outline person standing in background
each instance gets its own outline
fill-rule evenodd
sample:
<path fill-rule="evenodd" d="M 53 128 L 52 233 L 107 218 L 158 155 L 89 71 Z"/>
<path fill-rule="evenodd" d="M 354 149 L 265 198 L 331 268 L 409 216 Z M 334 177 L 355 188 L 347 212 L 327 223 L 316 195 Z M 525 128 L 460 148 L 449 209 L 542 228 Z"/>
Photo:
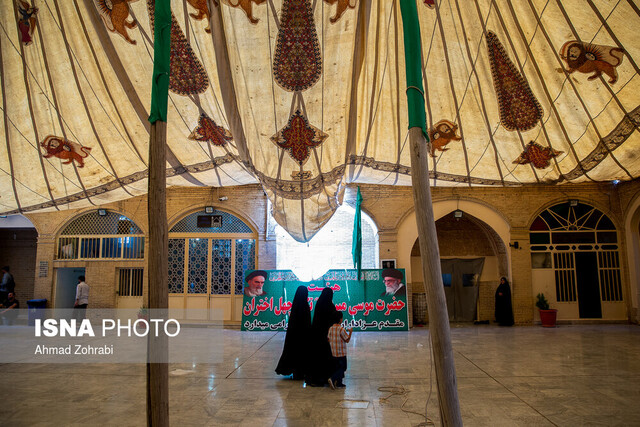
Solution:
<path fill-rule="evenodd" d="M 84 320 L 86 313 L 86 309 L 88 305 L 89 299 L 89 285 L 85 283 L 85 276 L 78 276 L 78 284 L 76 290 L 76 296 L 74 308 L 74 318 L 77 320 Z"/>
<path fill-rule="evenodd" d="M 501 326 L 511 326 L 514 324 L 514 320 L 511 297 L 511 292 L 509 283 L 505 277 L 502 277 L 495 294 L 495 318 L 497 323 Z"/>
<path fill-rule="evenodd" d="M 16 319 L 18 314 L 19 305 L 19 301 L 15 297 L 14 292 L 9 292 L 6 300 L 4 300 L 0 306 L 4 310 L 0 310 L 0 318 L 3 321 L 0 324 L 7 322 L 11 326 Z"/>
<path fill-rule="evenodd" d="M 10 267 L 5 265 L 2 269 L 2 279 L 0 283 L 0 303 L 6 300 L 9 293 L 14 293 L 15 287 L 15 282 L 13 277 L 10 271 Z"/>
<path fill-rule="evenodd" d="M 342 313 L 338 311 L 335 314 L 334 324 L 330 328 L 328 334 L 328 340 L 330 344 L 335 370 L 328 380 L 329 384 L 332 389 L 341 388 L 345 387 L 343 381 L 347 367 L 347 351 L 346 344 L 350 341 L 353 330 L 352 328 L 345 330 L 341 325 L 343 317 Z"/>

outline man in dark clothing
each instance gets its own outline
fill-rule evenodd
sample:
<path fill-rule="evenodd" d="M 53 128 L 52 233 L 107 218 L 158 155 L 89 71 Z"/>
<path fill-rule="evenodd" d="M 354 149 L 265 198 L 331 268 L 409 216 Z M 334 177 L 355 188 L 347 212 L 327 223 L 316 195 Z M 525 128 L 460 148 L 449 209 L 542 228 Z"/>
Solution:
<path fill-rule="evenodd" d="M 12 325 L 16 318 L 18 314 L 19 305 L 19 301 L 15 298 L 15 294 L 9 291 L 7 299 L 0 305 L 0 316 L 4 321 L 10 325 Z"/>
<path fill-rule="evenodd" d="M 6 300 L 9 292 L 13 293 L 15 289 L 15 284 L 14 279 L 9 270 L 10 270 L 9 266 L 3 266 L 2 269 L 2 278 L 0 284 L 0 303 Z"/>

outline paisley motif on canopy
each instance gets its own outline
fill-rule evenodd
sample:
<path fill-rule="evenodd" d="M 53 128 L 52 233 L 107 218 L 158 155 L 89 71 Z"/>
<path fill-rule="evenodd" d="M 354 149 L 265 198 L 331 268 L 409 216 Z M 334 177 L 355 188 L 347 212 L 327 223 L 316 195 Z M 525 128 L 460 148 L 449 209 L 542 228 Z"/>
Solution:
<path fill-rule="evenodd" d="M 173 14 L 172 13 L 171 34 L 170 73 L 169 90 L 181 95 L 193 95 L 205 92 L 209 85 L 208 77 L 200 61 L 196 56 Z M 154 0 L 147 0 L 149 15 L 151 26 L 151 34 L 154 30 L 154 22 L 155 4 Z"/>
<path fill-rule="evenodd" d="M 167 186 L 232 186 L 260 183 L 271 202 L 273 217 L 299 241 L 310 240 L 340 205 L 347 184 L 411 185 L 402 24 L 398 0 L 170 0 L 173 17 L 171 28 L 172 46 L 167 139 Z M 427 158 L 432 186 L 528 186 L 635 179 L 640 176 L 640 49 L 638 43 L 640 8 L 636 1 L 557 0 L 543 1 L 487 0 L 419 0 L 417 7 L 420 23 L 427 128 L 432 136 L 433 157 Z M 149 117 L 153 63 L 153 19 L 146 1 L 110 0 L 74 1 L 0 1 L 0 95 L 3 107 L 0 126 L 0 214 L 78 208 L 147 193 Z"/>
<path fill-rule="evenodd" d="M 307 122 L 307 120 L 298 109 L 290 119 L 287 126 L 271 137 L 271 140 L 279 147 L 287 151 L 292 158 L 301 166 L 305 164 L 309 157 L 311 149 L 317 147 L 329 136 Z"/>
<path fill-rule="evenodd" d="M 538 101 L 532 92 L 527 82 L 512 63 L 494 32 L 489 31 L 486 37 L 495 90 L 500 108 L 500 121 L 505 128 L 510 131 L 516 130 L 526 131 L 534 127 L 542 117 L 543 111 Z"/>
<path fill-rule="evenodd" d="M 191 133 L 188 138 L 192 140 L 208 142 L 216 146 L 223 146 L 234 139 L 229 130 L 217 125 L 215 121 L 207 116 L 206 113 L 202 113 L 199 118 L 198 125 Z"/>
<path fill-rule="evenodd" d="M 544 147 L 532 141 L 531 141 L 517 159 L 512 163 L 523 164 L 531 163 L 538 169 L 542 169 L 547 168 L 550 164 L 550 160 L 563 153 L 563 152 L 551 149 L 550 147 Z"/>
<path fill-rule="evenodd" d="M 273 72 L 275 81 L 284 89 L 290 91 L 302 91 L 307 89 L 317 82 L 322 70 L 322 63 L 318 38 L 311 8 L 310 0 L 284 0 L 274 57 Z"/>

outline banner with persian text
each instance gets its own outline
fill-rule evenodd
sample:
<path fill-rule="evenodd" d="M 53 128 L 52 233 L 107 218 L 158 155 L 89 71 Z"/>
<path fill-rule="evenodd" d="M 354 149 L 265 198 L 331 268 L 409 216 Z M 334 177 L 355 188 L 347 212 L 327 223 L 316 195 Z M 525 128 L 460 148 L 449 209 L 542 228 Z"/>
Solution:
<path fill-rule="evenodd" d="M 330 270 L 322 278 L 309 282 L 301 282 L 291 270 L 255 270 L 246 274 L 243 304 L 242 331 L 286 331 L 292 303 L 296 291 L 299 286 L 306 286 L 308 290 L 308 302 L 313 316 L 314 306 L 324 288 L 329 286 L 333 291 L 333 301 L 337 310 L 343 312 L 343 326 L 359 331 L 408 331 L 408 316 L 405 278 L 403 269 L 366 269 L 361 271 L 361 280 L 357 280 L 357 270 Z M 390 276 L 395 277 L 383 277 L 383 273 Z"/>

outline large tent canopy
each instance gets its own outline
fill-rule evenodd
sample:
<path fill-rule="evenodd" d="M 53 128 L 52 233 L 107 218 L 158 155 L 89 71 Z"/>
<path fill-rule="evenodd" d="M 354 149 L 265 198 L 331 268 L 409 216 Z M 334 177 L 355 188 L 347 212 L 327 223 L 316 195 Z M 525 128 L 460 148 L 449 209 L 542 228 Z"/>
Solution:
<path fill-rule="evenodd" d="M 260 182 L 271 202 L 274 218 L 297 240 L 308 241 L 339 207 L 346 183 L 411 185 L 402 22 L 398 0 L 172 0 L 170 93 L 167 126 L 167 184 L 173 186 L 231 186 Z M 427 119 L 425 130 L 431 141 L 429 167 L 432 186 L 509 186 L 574 183 L 634 179 L 640 175 L 640 80 L 640 8 L 634 0 L 418 0 Z M 15 0 L 0 2 L 0 88 L 2 103 L 0 140 L 0 212 L 6 214 L 77 208 L 110 202 L 147 193 L 150 109 L 153 62 L 153 0 Z"/>

